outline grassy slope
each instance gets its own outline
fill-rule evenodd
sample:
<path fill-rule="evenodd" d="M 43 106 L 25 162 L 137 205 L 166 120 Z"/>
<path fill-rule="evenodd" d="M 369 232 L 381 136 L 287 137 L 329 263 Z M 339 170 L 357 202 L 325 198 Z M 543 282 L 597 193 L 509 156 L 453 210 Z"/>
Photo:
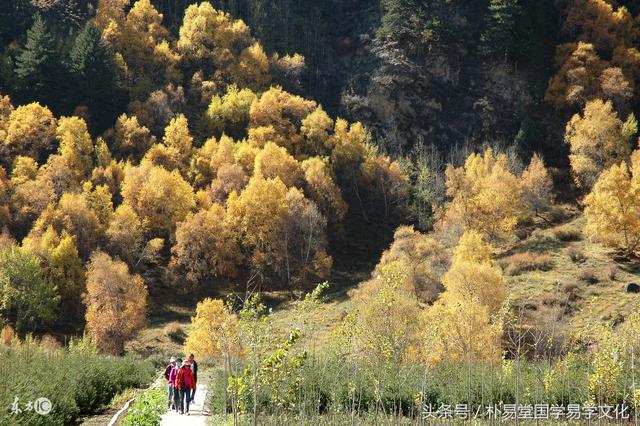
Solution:
<path fill-rule="evenodd" d="M 559 225 L 550 226 L 540 221 L 530 227 L 528 236 L 497 255 L 498 264 L 504 264 L 506 258 L 514 253 L 527 252 L 546 254 L 552 258 L 553 266 L 549 271 L 533 270 L 514 275 L 505 274 L 509 287 L 512 304 L 524 306 L 528 317 L 548 322 L 554 318 L 560 331 L 570 332 L 576 327 L 597 321 L 620 320 L 630 314 L 640 304 L 640 294 L 625 293 L 625 283 L 633 282 L 640 283 L 640 264 L 617 259 L 614 252 L 583 237 L 582 232 L 585 219 L 576 211 Z M 341 321 L 352 307 L 347 291 L 368 278 L 374 265 L 361 263 L 349 266 L 341 265 L 331 278 L 327 303 L 319 310 L 302 314 L 295 309 L 295 303 L 289 300 L 289 293 L 281 292 L 265 293 L 264 302 L 273 309 L 272 318 L 276 333 L 285 338 L 291 330 L 298 328 L 308 331 L 302 342 L 307 348 L 314 349 L 322 347 L 330 339 L 333 327 Z M 167 304 L 153 314 L 146 329 L 140 332 L 137 338 L 128 344 L 127 350 L 146 357 L 152 355 L 159 358 L 158 363 L 169 354 L 182 355 L 183 337 L 188 333 L 190 317 L 195 314 L 195 307 Z M 587 283 L 579 278 L 579 274 L 585 269 L 592 269 L 600 281 L 595 284 Z M 573 230 L 578 237 L 571 241 L 563 241 L 556 236 L 558 229 Z M 177 323 L 182 331 L 177 337 L 166 332 L 168 323 Z M 618 265 L 619 271 L 615 280 L 608 279 L 606 271 L 613 264 Z M 568 254 L 573 250 L 582 253 L 586 259 L 578 262 L 573 261 Z"/>
<path fill-rule="evenodd" d="M 627 316 L 639 305 L 640 295 L 625 292 L 625 284 L 631 282 L 640 282 L 640 265 L 617 258 L 613 251 L 599 244 L 591 242 L 581 234 L 586 220 L 580 215 L 564 224 L 535 232 L 528 238 L 517 244 L 501 258 L 513 253 L 526 251 L 543 253 L 552 257 L 553 269 L 546 271 L 535 270 L 507 277 L 512 299 L 514 303 L 527 305 L 530 311 L 538 311 L 539 316 L 554 315 L 559 319 L 560 326 L 568 330 L 597 321 L 619 320 Z M 577 241 L 560 241 L 553 235 L 560 227 L 572 229 L 579 234 Z M 598 279 L 598 283 L 592 284 L 580 279 L 580 272 L 591 269 Z M 586 259 L 577 262 L 572 260 L 569 254 L 572 250 L 582 253 Z M 608 278 L 607 269 L 614 265 L 618 266 L 618 272 L 614 280 Z"/>
<path fill-rule="evenodd" d="M 558 331 L 570 332 L 589 323 L 623 319 L 640 305 L 640 294 L 625 293 L 625 284 L 631 282 L 640 283 L 640 264 L 617 259 L 613 251 L 583 237 L 584 217 L 577 213 L 554 227 L 539 222 L 528 237 L 516 243 L 497 256 L 498 264 L 513 253 L 524 252 L 535 252 L 550 255 L 554 266 L 548 271 L 535 270 L 524 272 L 518 275 L 505 275 L 513 304 L 526 306 L 528 317 L 548 322 L 552 318 L 557 319 Z M 333 290 L 329 295 L 328 302 L 321 311 L 311 313 L 306 320 L 314 324 L 315 336 L 309 346 L 322 346 L 330 338 L 332 329 L 352 308 L 347 292 L 355 283 L 367 279 L 370 271 L 363 271 L 331 283 Z M 286 302 L 274 309 L 273 317 L 276 328 L 284 334 L 304 322 L 291 302 Z M 561 241 L 555 235 L 559 229 L 571 229 L 579 235 L 574 241 Z M 578 277 L 584 269 L 592 269 L 600 281 L 595 284 L 587 283 Z M 619 271 L 615 280 L 608 279 L 606 269 L 612 265 L 618 265 Z M 569 255 L 572 250 L 582 253 L 585 257 L 584 261 L 574 262 Z"/>

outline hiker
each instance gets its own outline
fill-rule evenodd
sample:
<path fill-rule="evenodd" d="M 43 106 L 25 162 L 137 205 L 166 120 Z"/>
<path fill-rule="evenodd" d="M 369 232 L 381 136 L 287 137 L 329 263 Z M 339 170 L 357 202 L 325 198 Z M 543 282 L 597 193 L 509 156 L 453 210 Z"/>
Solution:
<path fill-rule="evenodd" d="M 189 359 L 190 364 L 193 375 L 194 380 L 194 384 L 193 389 L 190 396 L 190 401 L 193 402 L 194 400 L 197 384 L 198 365 L 194 358 L 194 354 L 190 354 L 188 359 Z"/>
<path fill-rule="evenodd" d="M 177 384 L 177 377 L 179 372 L 179 368 L 182 364 L 182 358 L 177 358 L 175 367 L 173 369 L 170 374 L 170 378 L 169 380 L 172 385 L 173 393 L 173 409 L 178 412 L 180 409 L 181 404 L 179 387 L 178 389 Z"/>
<path fill-rule="evenodd" d="M 195 385 L 193 374 L 191 370 L 189 360 L 184 360 L 178 372 L 176 379 L 176 386 L 179 390 L 180 406 L 180 414 L 184 414 L 189 415 L 189 405 L 191 392 Z"/>
<path fill-rule="evenodd" d="M 170 362 L 165 369 L 164 376 L 167 381 L 168 385 L 168 408 L 172 410 L 173 402 L 173 393 L 175 382 L 175 377 L 176 373 L 173 374 L 173 380 L 171 380 L 172 373 L 175 369 L 177 373 L 176 361 L 176 357 L 171 355 Z"/>

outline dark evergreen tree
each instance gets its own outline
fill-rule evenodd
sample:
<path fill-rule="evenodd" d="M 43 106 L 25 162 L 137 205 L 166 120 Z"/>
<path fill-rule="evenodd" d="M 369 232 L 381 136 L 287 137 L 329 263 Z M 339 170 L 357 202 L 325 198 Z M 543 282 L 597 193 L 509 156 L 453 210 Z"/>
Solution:
<path fill-rule="evenodd" d="M 33 13 L 31 4 L 29 0 L 0 0 L 0 52 L 8 44 L 23 35 L 29 24 Z"/>
<path fill-rule="evenodd" d="M 525 55 L 530 45 L 531 27 L 531 23 L 527 18 L 523 12 L 520 0 L 491 0 L 486 17 L 486 26 L 481 36 L 481 44 L 482 52 L 488 56 L 504 57 L 513 60 L 517 60 Z"/>
<path fill-rule="evenodd" d="M 56 43 L 40 15 L 36 15 L 32 27 L 28 30 L 26 43 L 16 59 L 14 71 L 17 82 L 17 89 L 19 100 L 25 102 L 38 101 L 56 110 L 60 111 L 64 97 L 62 93 L 65 79 L 64 72 L 60 59 L 60 53 L 56 47 Z"/>
<path fill-rule="evenodd" d="M 68 68 L 75 81 L 76 93 L 75 103 L 89 108 L 92 127 L 100 130 L 113 124 L 122 100 L 122 94 L 117 88 L 115 76 L 115 70 L 112 51 L 104 44 L 100 31 L 93 23 L 89 22 L 78 35 L 70 52 Z"/>
<path fill-rule="evenodd" d="M 418 0 L 383 0 L 382 4 L 384 11 L 380 28 L 378 31 L 378 37 L 384 39 L 389 39 L 396 42 L 410 54 L 415 53 L 425 41 L 424 36 L 426 30 L 429 25 L 429 16 L 427 12 L 425 2 Z"/>
<path fill-rule="evenodd" d="M 87 14 L 88 0 L 47 0 L 43 1 L 32 2 L 36 13 L 40 14 L 47 23 L 53 33 L 62 37 L 66 36 L 70 30 L 75 32 L 82 26 Z"/>

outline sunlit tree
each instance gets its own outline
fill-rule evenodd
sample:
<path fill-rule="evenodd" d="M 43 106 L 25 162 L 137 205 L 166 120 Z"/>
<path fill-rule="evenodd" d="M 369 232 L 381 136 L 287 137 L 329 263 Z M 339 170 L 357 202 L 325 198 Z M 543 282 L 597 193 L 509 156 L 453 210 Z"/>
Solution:
<path fill-rule="evenodd" d="M 94 252 L 87 267 L 87 290 L 85 301 L 87 308 L 86 317 L 88 335 L 94 338 L 103 351 L 115 354 L 122 354 L 125 342 L 133 336 L 145 322 L 146 316 L 147 290 L 142 278 L 137 275 L 133 276 L 129 274 L 127 265 L 121 261 L 114 261 L 104 252 Z"/>

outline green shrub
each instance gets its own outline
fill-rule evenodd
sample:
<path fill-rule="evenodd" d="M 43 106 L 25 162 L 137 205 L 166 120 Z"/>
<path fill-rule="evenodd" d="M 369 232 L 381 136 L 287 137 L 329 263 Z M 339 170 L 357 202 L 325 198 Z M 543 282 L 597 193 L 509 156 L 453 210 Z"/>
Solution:
<path fill-rule="evenodd" d="M 137 426 L 141 425 L 150 426 L 160 425 L 162 414 L 167 410 L 166 393 L 165 388 L 160 386 L 145 392 L 135 400 L 130 407 L 127 415 L 124 419 L 122 425 L 125 426 Z"/>
<path fill-rule="evenodd" d="M 141 386 L 153 380 L 154 368 L 148 363 L 135 358 L 103 356 L 98 354 L 94 347 L 86 342 L 72 343 L 69 348 L 52 351 L 44 350 L 30 338 L 15 347 L 0 347 L 0 376 L 3 384 L 0 388 L 0 406 L 9 408 L 17 396 L 21 405 L 41 397 L 48 398 L 52 404 L 52 411 L 44 417 L 32 411 L 25 411 L 14 417 L 9 410 L 0 410 L 0 424 L 57 425 L 72 424 L 81 413 L 92 413 L 108 403 L 119 392 L 126 388 Z"/>

